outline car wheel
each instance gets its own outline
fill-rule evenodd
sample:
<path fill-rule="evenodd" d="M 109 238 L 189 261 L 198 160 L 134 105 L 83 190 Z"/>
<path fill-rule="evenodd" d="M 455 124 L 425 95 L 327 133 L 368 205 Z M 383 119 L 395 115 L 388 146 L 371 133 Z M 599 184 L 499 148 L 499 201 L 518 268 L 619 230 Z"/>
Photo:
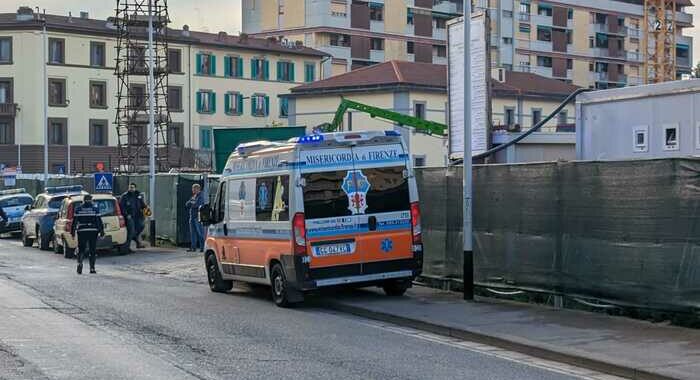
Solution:
<path fill-rule="evenodd" d="M 411 280 L 392 280 L 394 281 L 389 281 L 383 284 L 383 289 L 386 295 L 396 297 L 404 295 L 407 290 L 411 285 Z"/>
<path fill-rule="evenodd" d="M 55 237 L 53 243 L 53 249 L 55 254 L 63 254 L 64 247 L 58 243 L 58 238 Z"/>
<path fill-rule="evenodd" d="M 22 239 L 22 243 L 24 247 L 31 247 L 33 244 L 33 239 L 27 236 L 27 234 L 24 227 L 22 227 L 21 233 Z"/>
<path fill-rule="evenodd" d="M 280 307 L 288 307 L 292 305 L 289 299 L 288 288 L 288 283 L 282 267 L 279 263 L 275 263 L 272 267 L 270 272 L 272 293 L 272 297 L 275 304 Z"/>
<path fill-rule="evenodd" d="M 75 256 L 75 249 L 69 247 L 65 239 L 63 239 L 63 250 L 64 258 L 69 259 L 74 258 Z"/>
<path fill-rule="evenodd" d="M 119 255 L 125 255 L 130 253 L 131 252 L 130 247 L 130 242 L 127 242 L 127 243 L 120 245 L 117 247 L 117 251 Z"/>
<path fill-rule="evenodd" d="M 37 239 L 38 245 L 40 250 L 42 250 L 46 251 L 50 249 L 50 242 L 51 236 L 47 236 L 47 235 L 42 233 L 39 226 L 36 227 L 37 235 Z"/>
<path fill-rule="evenodd" d="M 209 254 L 206 261 L 208 281 L 211 291 L 216 292 L 227 292 L 231 290 L 233 286 L 233 282 L 229 280 L 224 280 L 219 270 L 218 264 L 216 258 L 214 254 Z"/>

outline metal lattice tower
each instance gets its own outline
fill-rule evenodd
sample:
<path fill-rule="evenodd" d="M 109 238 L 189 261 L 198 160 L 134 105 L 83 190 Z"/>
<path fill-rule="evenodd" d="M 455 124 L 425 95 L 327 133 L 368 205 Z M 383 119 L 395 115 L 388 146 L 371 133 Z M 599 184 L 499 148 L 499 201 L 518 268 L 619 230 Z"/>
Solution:
<path fill-rule="evenodd" d="M 645 62 L 644 63 L 644 77 L 645 83 L 657 83 L 676 80 L 676 0 L 645 0 L 644 5 L 644 31 L 643 50 Z"/>
<path fill-rule="evenodd" d="M 167 105 L 168 71 L 167 61 L 168 53 L 167 35 L 168 13 L 167 0 L 117 0 L 115 24 L 118 33 L 116 49 L 117 103 L 115 124 L 117 128 L 119 159 L 119 172 L 143 172 L 148 170 L 149 160 L 149 91 L 148 87 L 149 79 L 148 31 L 149 23 L 149 2 L 152 18 L 153 35 L 154 121 L 155 171 L 167 171 L 170 167 L 169 161 L 168 132 L 171 120 Z"/>

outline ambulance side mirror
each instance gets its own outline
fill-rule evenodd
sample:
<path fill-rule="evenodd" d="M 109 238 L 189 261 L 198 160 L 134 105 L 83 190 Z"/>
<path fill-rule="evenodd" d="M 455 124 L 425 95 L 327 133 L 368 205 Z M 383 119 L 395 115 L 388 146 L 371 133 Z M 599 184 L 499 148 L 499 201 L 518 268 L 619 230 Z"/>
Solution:
<path fill-rule="evenodd" d="M 202 224 L 206 226 L 210 225 L 214 223 L 212 216 L 212 210 L 210 205 L 209 204 L 205 204 L 201 206 L 200 206 L 198 211 L 199 213 L 199 219 Z"/>

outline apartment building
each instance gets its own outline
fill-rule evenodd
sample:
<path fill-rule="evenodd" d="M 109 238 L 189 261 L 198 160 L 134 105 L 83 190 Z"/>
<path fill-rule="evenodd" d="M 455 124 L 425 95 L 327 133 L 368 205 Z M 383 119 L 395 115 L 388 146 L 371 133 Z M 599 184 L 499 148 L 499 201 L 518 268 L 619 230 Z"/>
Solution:
<path fill-rule="evenodd" d="M 43 19 L 29 8 L 22 8 L 16 13 L 0 14 L 0 163 L 9 166 L 20 165 L 25 173 L 43 171 L 43 155 L 44 137 L 48 139 L 50 173 L 93 172 L 96 163 L 116 163 L 118 138 L 115 124 L 117 83 L 115 67 L 117 32 L 112 21 L 91 19 L 84 13 L 80 17 L 46 15 L 46 51 L 44 51 Z M 213 147 L 212 130 L 218 128 L 286 126 L 287 104 L 277 96 L 289 92 L 290 88 L 318 79 L 325 53 L 298 45 L 284 45 L 277 41 L 189 31 L 186 26 L 181 30 L 170 29 L 168 33 L 168 105 L 172 121 L 169 126 L 168 141 L 172 148 L 171 158 L 183 166 L 189 166 L 199 157 L 209 157 Z M 146 106 L 146 76 L 131 79 L 128 94 L 130 102 Z M 142 48 L 133 55 L 145 65 L 145 55 Z M 48 103 L 48 118 L 44 120 L 44 93 Z M 48 78 L 44 77 L 43 55 L 47 57 L 46 67 Z M 137 134 L 132 138 L 145 139 L 145 133 Z"/>
<path fill-rule="evenodd" d="M 492 66 L 533 73 L 566 81 L 582 87 L 603 89 L 644 83 L 643 49 L 644 27 L 643 0 L 565 0 L 549 1 L 527 0 L 477 0 L 477 7 L 488 8 L 491 19 L 491 29 L 490 38 Z M 675 31 L 677 75 L 679 79 L 685 74 L 690 74 L 692 64 L 692 37 L 684 34 L 693 24 L 693 17 L 686 9 L 693 4 L 688 0 L 677 0 L 677 11 L 675 15 L 677 26 Z"/>
<path fill-rule="evenodd" d="M 447 49 L 446 44 L 446 21 L 460 14 L 463 6 L 462 0 L 248 0 L 242 0 L 243 32 L 253 36 L 285 38 L 294 41 L 302 41 L 306 45 L 330 54 L 333 58 L 324 65 L 324 77 L 340 74 L 352 69 L 392 60 L 446 64 Z"/>

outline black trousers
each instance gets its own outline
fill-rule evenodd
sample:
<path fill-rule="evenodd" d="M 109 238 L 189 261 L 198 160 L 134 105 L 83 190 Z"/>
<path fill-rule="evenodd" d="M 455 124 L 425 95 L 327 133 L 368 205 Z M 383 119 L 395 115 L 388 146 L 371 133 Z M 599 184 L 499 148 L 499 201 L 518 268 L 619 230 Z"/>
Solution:
<path fill-rule="evenodd" d="M 96 248 L 98 233 L 90 231 L 91 232 L 78 232 L 78 250 L 79 248 L 78 257 L 78 263 L 81 264 L 86 256 L 89 256 L 90 269 L 95 267 L 96 253 Z"/>

